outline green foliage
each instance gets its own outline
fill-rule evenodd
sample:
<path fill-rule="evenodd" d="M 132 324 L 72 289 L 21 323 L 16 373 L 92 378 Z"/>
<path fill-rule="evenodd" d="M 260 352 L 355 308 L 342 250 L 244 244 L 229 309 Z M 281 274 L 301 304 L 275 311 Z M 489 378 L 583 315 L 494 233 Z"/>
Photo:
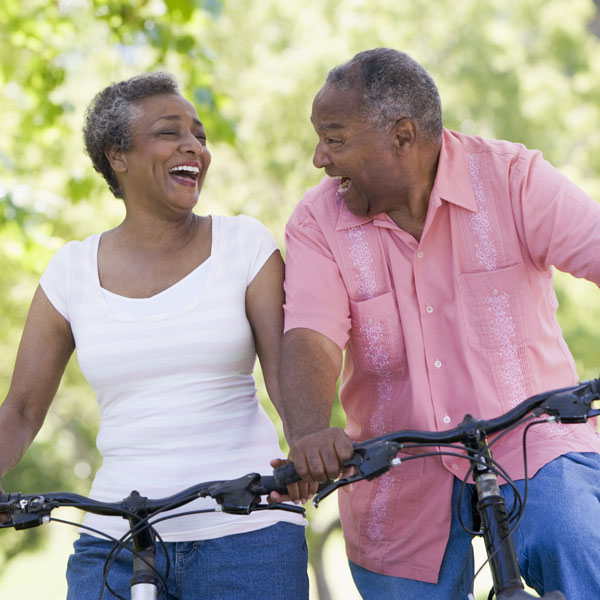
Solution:
<path fill-rule="evenodd" d="M 0 395 L 6 392 L 26 310 L 40 274 L 53 252 L 63 243 L 117 225 L 124 211 L 84 156 L 80 132 L 84 108 L 95 93 L 108 83 L 148 70 L 165 69 L 180 79 L 183 93 L 195 103 L 207 130 L 214 159 L 198 211 L 231 214 L 243 212 L 262 219 L 281 243 L 285 221 L 297 201 L 322 175 L 310 163 L 316 138 L 309 121 L 313 96 L 322 84 L 328 69 L 368 47 L 388 46 L 407 51 L 428 69 L 440 87 L 446 126 L 469 133 L 514 140 L 543 151 L 544 155 L 591 195 L 600 198 L 600 142 L 595 132 L 600 121 L 600 43 L 587 26 L 598 13 L 593 0 L 412 0 L 306 0 L 300 1 L 190 0 L 4 0 L 0 14 L 0 127 L 0 290 Z M 20 466 L 5 478 L 6 489 L 62 488 L 85 491 L 98 459 L 93 447 L 97 416 L 93 396 L 72 361 L 43 430 Z M 600 321 L 599 293 L 595 287 L 561 275 L 557 279 L 560 321 L 583 378 L 598 374 L 600 347 L 594 325 Z M 10 539 L 3 534 L 0 563 L 26 543 L 23 535 Z M 343 416 L 338 406 L 332 422 L 342 425 Z M 313 548 L 322 538 L 311 531 Z"/>

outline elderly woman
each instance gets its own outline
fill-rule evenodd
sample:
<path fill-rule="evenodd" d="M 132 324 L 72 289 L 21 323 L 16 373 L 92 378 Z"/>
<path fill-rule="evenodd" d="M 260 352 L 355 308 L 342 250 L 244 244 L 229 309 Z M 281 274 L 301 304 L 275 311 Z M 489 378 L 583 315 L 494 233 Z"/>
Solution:
<path fill-rule="evenodd" d="M 34 296 L 19 349 L 9 394 L 0 410 L 0 476 L 17 463 L 41 427 L 68 360 L 76 347 L 80 368 L 97 394 L 101 418 L 97 444 L 104 461 L 94 480 L 90 496 L 105 501 L 122 499 L 134 488 L 149 497 L 163 497 L 201 481 L 237 477 L 248 472 L 268 472 L 270 459 L 280 453 L 274 428 L 258 402 L 252 371 L 258 353 L 270 398 L 277 406 L 279 395 L 276 373 L 282 324 L 282 260 L 276 244 L 263 225 L 249 217 L 200 216 L 193 213 L 211 161 L 205 129 L 192 104 L 179 94 L 176 82 L 166 73 L 149 73 L 110 86 L 99 93 L 88 108 L 84 130 L 86 148 L 96 170 L 103 175 L 115 197 L 123 199 L 127 215 L 116 228 L 65 245 L 53 257 Z M 157 524 L 170 562 L 169 599 L 248 598 L 267 590 L 270 598 L 307 598 L 308 590 L 303 518 L 284 511 L 264 511 L 245 516 L 212 513 L 183 516 Z M 81 600 L 99 597 L 104 561 L 113 543 L 84 532 L 74 545 L 67 571 L 69 600 Z M 127 597 L 132 568 L 130 553 L 122 552 L 110 571 L 109 584 L 118 593 Z M 88 514 L 83 525 L 119 538 L 127 531 L 126 520 Z M 209 498 L 181 508 L 186 511 L 214 505 Z M 165 568 L 165 556 L 159 547 L 156 566 Z"/>

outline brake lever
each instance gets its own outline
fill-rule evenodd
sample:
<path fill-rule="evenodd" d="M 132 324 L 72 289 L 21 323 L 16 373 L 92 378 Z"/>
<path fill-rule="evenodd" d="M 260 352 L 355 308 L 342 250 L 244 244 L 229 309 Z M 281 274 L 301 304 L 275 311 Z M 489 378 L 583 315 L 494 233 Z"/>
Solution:
<path fill-rule="evenodd" d="M 599 415 L 600 411 L 591 407 L 593 402 L 600 399 L 600 390 L 598 385 L 596 385 L 596 380 L 582 385 L 574 390 L 556 393 L 546 399 L 533 413 L 537 415 L 546 414 L 555 418 L 558 422 L 565 423 L 585 423 L 589 418 Z"/>
<path fill-rule="evenodd" d="M 396 458 L 400 445 L 397 443 L 388 441 L 374 443 L 354 444 L 354 456 L 343 464 L 344 470 L 354 468 L 355 472 L 348 476 L 334 481 L 316 494 L 313 499 L 314 506 L 317 507 L 321 500 L 328 496 L 339 488 L 363 480 L 371 480 L 381 475 L 400 463 L 400 460 Z"/>
<path fill-rule="evenodd" d="M 209 489 L 210 496 L 218 502 L 222 507 L 223 512 L 234 514 L 249 514 L 259 503 L 259 498 L 251 491 L 251 487 L 256 485 L 260 479 L 259 473 L 250 473 L 235 480 L 218 483 L 213 485 Z"/>
<path fill-rule="evenodd" d="M 13 528 L 16 530 L 21 530 L 39 526 L 50 521 L 50 514 L 53 507 L 43 496 L 38 496 L 25 499 L 21 498 L 21 494 L 15 494 L 14 496 L 8 495 L 9 501 L 1 504 L 9 510 L 10 521 L 0 524 L 0 528 Z M 17 504 L 20 508 L 15 508 Z"/>

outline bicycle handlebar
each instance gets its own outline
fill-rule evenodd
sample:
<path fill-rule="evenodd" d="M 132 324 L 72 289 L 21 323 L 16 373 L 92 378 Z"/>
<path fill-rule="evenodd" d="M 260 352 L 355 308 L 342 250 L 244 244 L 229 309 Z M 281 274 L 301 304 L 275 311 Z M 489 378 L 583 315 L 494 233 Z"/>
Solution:
<path fill-rule="evenodd" d="M 548 415 L 549 420 L 564 423 L 584 423 L 590 418 L 600 415 L 600 410 L 592 408 L 592 403 L 600 398 L 600 378 L 582 382 L 577 385 L 552 390 L 535 395 L 525 400 L 509 411 L 495 418 L 487 420 L 476 419 L 467 414 L 460 426 L 444 431 L 401 430 L 353 444 L 354 448 L 354 456 L 344 464 L 344 468 L 354 467 L 356 471 L 354 475 L 339 479 L 318 492 L 313 499 L 314 506 L 318 506 L 319 502 L 338 488 L 363 479 L 371 480 L 381 475 L 402 461 L 395 457 L 403 445 L 410 443 L 435 446 L 469 440 L 479 434 L 489 435 L 503 430 L 517 423 L 530 413 L 535 416 Z M 291 462 L 273 471 L 278 484 L 285 486 L 301 480 Z"/>
<path fill-rule="evenodd" d="M 248 514 L 254 510 L 279 509 L 304 514 L 304 508 L 292 505 L 279 503 L 268 505 L 259 504 L 261 497 L 275 491 L 281 494 L 287 493 L 286 487 L 274 476 L 262 476 L 256 473 L 251 473 L 234 480 L 216 481 L 199 483 L 170 496 L 159 499 L 149 499 L 134 491 L 126 498 L 117 502 L 102 502 L 78 494 L 66 492 L 54 492 L 26 495 L 19 493 L 10 493 L 0 494 L 0 512 L 9 513 L 12 521 L 0 524 L 0 528 L 13 527 L 17 529 L 23 529 L 39 525 L 50 520 L 50 514 L 53 509 L 60 507 L 74 507 L 87 512 L 108 516 L 136 517 L 140 518 L 182 506 L 198 498 L 210 496 L 217 501 L 223 512 L 234 514 Z"/>

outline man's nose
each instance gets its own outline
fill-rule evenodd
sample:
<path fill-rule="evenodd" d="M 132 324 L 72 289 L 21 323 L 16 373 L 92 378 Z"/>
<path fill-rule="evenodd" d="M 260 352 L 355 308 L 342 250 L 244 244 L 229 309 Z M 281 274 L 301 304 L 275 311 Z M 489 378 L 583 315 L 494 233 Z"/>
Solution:
<path fill-rule="evenodd" d="M 313 157 L 313 163 L 316 168 L 322 168 L 333 164 L 326 149 L 324 142 L 320 141 L 316 145 Z"/>

